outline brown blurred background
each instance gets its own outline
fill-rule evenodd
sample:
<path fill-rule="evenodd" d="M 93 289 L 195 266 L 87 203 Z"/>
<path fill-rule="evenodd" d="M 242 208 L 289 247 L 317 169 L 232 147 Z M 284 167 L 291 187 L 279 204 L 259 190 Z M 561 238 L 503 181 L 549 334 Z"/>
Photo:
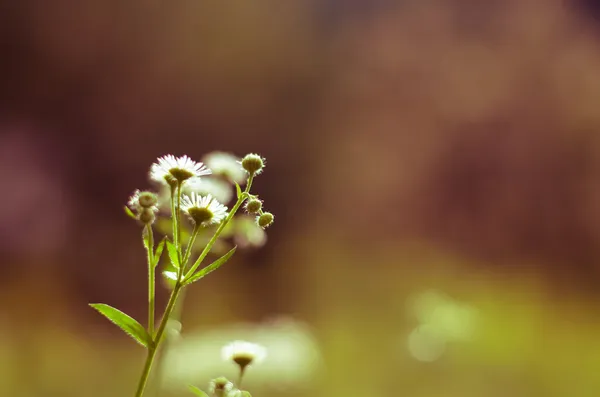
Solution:
<path fill-rule="evenodd" d="M 170 153 L 198 158 L 210 151 L 257 152 L 268 159 L 268 167 L 254 187 L 277 217 L 265 248 L 246 250 L 190 294 L 185 309 L 182 340 L 214 334 L 248 338 L 243 329 L 269 326 L 283 318 L 292 323 L 277 334 L 291 349 L 271 356 L 285 358 L 286 378 L 274 367 L 256 368 L 246 384 L 255 396 L 473 396 L 594 397 L 600 394 L 600 110 L 600 5 L 597 1 L 521 0 L 306 0 L 54 1 L 0 1 L 0 177 L 3 182 L 0 210 L 0 395 L 19 397 L 132 396 L 144 357 L 143 350 L 87 306 L 89 302 L 107 302 L 138 318 L 145 318 L 146 270 L 138 226 L 125 217 L 121 208 L 134 188 L 147 188 L 147 170 L 157 156 Z M 191 371 L 187 379 L 203 387 L 211 376 L 221 375 L 193 366 L 220 360 L 212 351 L 179 365 Z M 309 348 L 319 352 L 304 363 L 295 360 Z M 187 392 L 167 387 L 161 396 L 186 396 Z M 159 305 L 166 303 L 167 291 L 159 287 Z M 313 342 L 298 342 L 297 331 Z"/>

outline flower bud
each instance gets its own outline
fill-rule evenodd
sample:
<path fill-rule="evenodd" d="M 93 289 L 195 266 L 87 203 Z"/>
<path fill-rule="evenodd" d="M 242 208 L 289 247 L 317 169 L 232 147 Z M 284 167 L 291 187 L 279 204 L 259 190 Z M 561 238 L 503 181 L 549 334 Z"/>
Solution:
<path fill-rule="evenodd" d="M 265 165 L 265 161 L 262 157 L 257 154 L 248 154 L 242 159 L 241 163 L 242 167 L 251 175 L 257 175 L 261 173 Z"/>
<path fill-rule="evenodd" d="M 264 212 L 263 214 L 259 215 L 256 219 L 257 223 L 260 227 L 264 229 L 268 227 L 272 224 L 274 220 L 274 216 L 272 213 L 268 212 Z"/>
<path fill-rule="evenodd" d="M 151 208 L 157 205 L 158 199 L 157 201 L 157 196 L 153 193 L 148 191 L 144 191 L 139 193 L 138 202 L 141 207 L 146 208 Z"/>
<path fill-rule="evenodd" d="M 262 202 L 260 199 L 256 198 L 251 198 L 253 199 L 248 200 L 245 205 L 245 209 L 248 213 L 253 214 L 258 213 L 262 208 Z"/>
<path fill-rule="evenodd" d="M 151 208 L 141 208 L 140 212 L 139 213 L 139 219 L 142 223 L 146 224 L 150 224 L 154 223 L 155 219 L 155 211 Z"/>

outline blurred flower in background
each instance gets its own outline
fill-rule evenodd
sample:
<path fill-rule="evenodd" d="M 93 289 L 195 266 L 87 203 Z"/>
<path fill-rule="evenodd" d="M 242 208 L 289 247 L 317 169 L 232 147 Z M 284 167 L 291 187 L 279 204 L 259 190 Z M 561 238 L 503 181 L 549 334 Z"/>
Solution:
<path fill-rule="evenodd" d="M 323 377 L 324 363 L 315 337 L 305 324 L 288 318 L 281 318 L 258 324 L 240 324 L 211 329 L 195 331 L 182 336 L 177 342 L 173 344 L 165 358 L 165 386 L 171 389 L 178 390 L 187 384 L 206 384 L 212 377 L 225 376 L 230 379 L 237 379 L 238 369 L 229 362 L 222 359 L 222 348 L 233 340 L 243 338 L 258 343 L 266 348 L 268 354 L 260 364 L 252 368 L 244 377 L 245 388 L 257 391 L 252 394 L 261 394 L 259 390 L 283 390 L 308 393 L 315 387 L 317 379 Z"/>

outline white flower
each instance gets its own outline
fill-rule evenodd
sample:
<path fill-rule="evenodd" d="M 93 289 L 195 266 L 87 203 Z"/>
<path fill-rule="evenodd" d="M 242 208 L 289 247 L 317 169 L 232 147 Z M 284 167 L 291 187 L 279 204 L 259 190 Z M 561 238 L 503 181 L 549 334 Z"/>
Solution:
<path fill-rule="evenodd" d="M 239 340 L 236 340 L 223 347 L 222 354 L 223 359 L 228 361 L 231 360 L 240 366 L 242 370 L 247 366 L 253 363 L 258 363 L 264 360 L 267 354 L 266 348 L 258 344 Z"/>
<path fill-rule="evenodd" d="M 232 154 L 223 152 L 215 151 L 204 156 L 203 160 L 215 175 L 220 175 L 228 179 L 232 182 L 237 182 L 239 185 L 246 181 L 246 174 L 241 165 L 241 160 Z"/>
<path fill-rule="evenodd" d="M 220 203 L 210 195 L 202 196 L 192 191 L 191 195 L 182 195 L 181 208 L 186 213 L 195 224 L 199 224 L 206 226 L 213 224 L 219 224 L 227 215 L 227 207 Z"/>
<path fill-rule="evenodd" d="M 166 183 L 170 185 L 174 184 L 178 182 L 181 183 L 188 179 L 211 174 L 211 172 L 203 163 L 194 161 L 186 155 L 177 158 L 172 155 L 168 155 L 158 158 L 157 163 L 152 164 L 150 171 L 150 177 L 151 179 L 161 183 Z"/>
<path fill-rule="evenodd" d="M 231 184 L 224 180 L 210 176 L 205 178 L 194 178 L 189 181 L 186 184 L 183 189 L 183 193 L 189 194 L 192 192 L 196 192 L 197 194 L 206 195 L 210 194 L 221 203 L 229 203 L 233 197 L 233 190 Z"/>
<path fill-rule="evenodd" d="M 138 189 L 139 190 L 135 190 L 133 194 L 130 197 L 128 203 L 127 203 L 129 208 L 132 210 L 138 210 L 140 206 L 139 203 L 140 190 Z"/>

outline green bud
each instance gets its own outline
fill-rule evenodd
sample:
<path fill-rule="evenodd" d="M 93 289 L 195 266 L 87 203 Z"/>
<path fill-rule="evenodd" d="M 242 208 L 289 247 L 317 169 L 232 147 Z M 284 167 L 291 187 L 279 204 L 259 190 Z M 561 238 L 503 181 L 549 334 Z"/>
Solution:
<path fill-rule="evenodd" d="M 245 209 L 248 213 L 253 214 L 258 213 L 262 208 L 262 201 L 256 198 L 251 198 L 253 199 L 248 200 L 245 205 Z"/>
<path fill-rule="evenodd" d="M 268 212 L 264 212 L 264 213 L 258 216 L 257 219 L 257 223 L 260 227 L 264 229 L 268 227 L 272 224 L 274 220 L 274 216 L 272 213 Z"/>
<path fill-rule="evenodd" d="M 265 160 L 257 154 L 248 154 L 241 160 L 242 167 L 251 175 L 257 175 L 261 173 L 265 165 Z"/>
<path fill-rule="evenodd" d="M 156 205 L 158 201 L 157 196 L 153 193 L 148 191 L 144 191 L 139 194 L 138 201 L 139 205 L 144 208 L 150 208 Z"/>
<path fill-rule="evenodd" d="M 139 213 L 139 219 L 142 223 L 146 224 L 150 224 L 154 223 L 155 219 L 155 213 L 153 209 L 149 208 L 141 208 L 140 212 Z"/>

